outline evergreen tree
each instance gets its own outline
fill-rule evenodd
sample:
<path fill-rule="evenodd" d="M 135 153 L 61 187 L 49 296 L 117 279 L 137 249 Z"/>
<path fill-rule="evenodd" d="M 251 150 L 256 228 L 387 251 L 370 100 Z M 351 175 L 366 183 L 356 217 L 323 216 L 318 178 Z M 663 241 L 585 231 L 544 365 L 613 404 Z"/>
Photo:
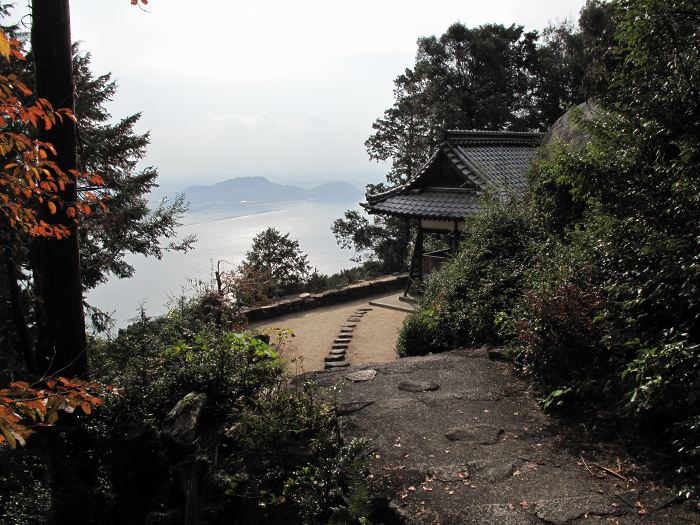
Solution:
<path fill-rule="evenodd" d="M 468 129 L 530 131 L 544 131 L 568 108 L 605 91 L 607 63 L 615 59 L 608 51 L 613 31 L 611 6 L 598 0 L 590 0 L 582 10 L 577 30 L 569 22 L 547 28 L 543 35 L 525 31 L 522 26 L 488 24 L 471 29 L 460 23 L 453 24 L 441 37 L 432 36 L 419 38 L 415 66 L 395 78 L 394 103 L 373 125 L 374 132 L 365 143 L 370 159 L 392 162 L 385 181 L 391 186 L 404 183 L 416 172 L 443 138 L 446 129 Z M 352 210 L 334 222 L 332 229 L 339 244 L 378 259 L 391 271 L 401 269 L 404 261 L 397 261 L 397 254 L 406 255 L 406 250 L 396 249 L 406 245 L 405 224 L 400 220 L 374 217 L 372 221 Z M 383 184 L 367 187 L 370 193 L 382 189 Z"/>

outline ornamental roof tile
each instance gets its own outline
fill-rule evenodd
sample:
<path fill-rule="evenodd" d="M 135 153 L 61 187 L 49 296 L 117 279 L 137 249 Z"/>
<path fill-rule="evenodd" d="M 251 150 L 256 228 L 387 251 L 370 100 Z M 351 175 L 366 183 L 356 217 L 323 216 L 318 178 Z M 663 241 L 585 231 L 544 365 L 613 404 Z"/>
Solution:
<path fill-rule="evenodd" d="M 479 210 L 478 197 L 475 192 L 466 190 L 458 191 L 450 189 L 425 189 L 409 193 L 393 195 L 376 203 L 371 206 L 371 212 L 402 217 L 419 216 L 425 218 L 435 219 L 460 220 L 466 216 Z"/>
<path fill-rule="evenodd" d="M 525 174 L 536 155 L 543 135 L 536 133 L 472 131 L 450 130 L 445 133 L 445 140 L 438 146 L 429 159 L 414 176 L 405 183 L 382 193 L 366 195 L 367 202 L 363 206 L 372 213 L 412 217 L 461 219 L 479 209 L 479 195 L 484 192 L 522 196 L 526 188 Z M 440 158 L 445 158 L 450 168 L 448 176 L 452 178 L 448 188 L 442 187 L 438 189 L 431 187 L 431 174 Z M 464 186 L 472 186 L 471 192 Z"/>

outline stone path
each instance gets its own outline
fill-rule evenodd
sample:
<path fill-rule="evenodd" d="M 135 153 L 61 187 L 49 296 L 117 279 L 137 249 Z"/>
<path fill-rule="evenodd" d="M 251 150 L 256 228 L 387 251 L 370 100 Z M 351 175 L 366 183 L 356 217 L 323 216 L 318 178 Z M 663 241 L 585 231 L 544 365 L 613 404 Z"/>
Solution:
<path fill-rule="evenodd" d="M 652 524 L 657 525 L 700 524 L 700 515 L 691 504 L 677 500 L 673 492 L 646 479 L 633 460 L 608 444 L 591 443 L 590 437 L 578 430 L 565 433 L 537 406 L 525 383 L 513 375 L 509 364 L 490 361 L 485 351 L 464 350 L 431 356 L 403 359 L 390 363 L 318 372 L 313 375 L 321 387 L 342 383 L 343 389 L 337 409 L 342 439 L 365 438 L 373 449 L 369 478 L 386 499 L 392 516 L 386 523 L 492 525 Z"/>
<path fill-rule="evenodd" d="M 371 312 L 374 309 L 370 307 L 362 307 L 355 310 L 347 320 L 346 324 L 343 324 L 339 330 L 339 333 L 333 341 L 330 352 L 324 359 L 325 362 L 324 369 L 334 369 L 347 367 L 349 364 L 347 353 L 353 337 L 353 333 L 358 324 L 367 313 Z"/>

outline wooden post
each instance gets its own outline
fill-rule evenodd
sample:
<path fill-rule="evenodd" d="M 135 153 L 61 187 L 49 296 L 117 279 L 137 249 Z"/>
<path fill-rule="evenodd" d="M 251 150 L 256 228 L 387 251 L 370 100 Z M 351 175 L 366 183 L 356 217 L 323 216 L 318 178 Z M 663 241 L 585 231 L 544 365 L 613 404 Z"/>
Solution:
<path fill-rule="evenodd" d="M 422 284 L 423 278 L 423 259 L 422 261 L 423 253 L 423 231 L 422 226 L 419 219 L 417 235 L 416 236 L 416 250 L 418 269 L 418 279 Z"/>
<path fill-rule="evenodd" d="M 56 214 L 50 214 L 46 202 L 40 210 L 40 218 L 50 224 L 63 224 L 71 233 L 65 240 L 41 238 L 36 242 L 36 282 L 41 305 L 40 339 L 38 347 L 39 366 L 50 373 L 59 372 L 66 376 L 78 376 L 87 369 L 86 341 L 77 225 L 61 207 Z M 34 0 L 32 6 L 32 23 L 31 38 L 36 70 L 36 96 L 47 99 L 56 108 L 74 108 L 74 87 L 69 4 L 69 0 Z M 49 130 L 39 127 L 39 139 L 51 143 L 56 151 L 55 161 L 64 172 L 77 169 L 77 139 L 76 126 L 71 119 L 65 118 Z M 77 183 L 74 177 L 58 195 L 63 204 L 71 205 L 77 201 Z"/>
<path fill-rule="evenodd" d="M 456 219 L 454 222 L 454 226 L 452 234 L 452 247 L 454 252 L 456 252 L 457 251 L 459 247 L 460 235 L 458 227 L 458 222 Z"/>
<path fill-rule="evenodd" d="M 415 243 L 411 258 L 409 269 L 409 274 L 407 283 L 404 292 L 404 296 L 407 296 L 413 282 L 414 272 L 416 263 L 417 243 Z M 407 219 L 406 223 L 408 228 L 409 235 L 410 237 L 410 219 Z"/>

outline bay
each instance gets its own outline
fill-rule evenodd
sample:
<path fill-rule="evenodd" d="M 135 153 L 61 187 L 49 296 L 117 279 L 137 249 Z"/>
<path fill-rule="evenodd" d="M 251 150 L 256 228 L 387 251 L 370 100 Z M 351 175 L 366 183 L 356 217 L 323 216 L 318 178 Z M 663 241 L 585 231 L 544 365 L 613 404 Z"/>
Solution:
<path fill-rule="evenodd" d="M 346 209 L 358 209 L 358 201 L 325 203 L 316 201 L 296 201 L 279 203 L 255 205 L 238 208 L 186 214 L 182 225 L 178 230 L 178 237 L 195 234 L 198 238 L 193 249 L 186 253 L 166 253 L 161 260 L 131 255 L 126 260 L 135 267 L 134 277 L 127 279 L 113 278 L 91 291 L 87 298 L 88 303 L 112 315 L 118 328 L 126 326 L 130 320 L 137 318 L 142 304 L 148 316 L 161 315 L 179 296 L 192 294 L 195 288 L 193 281 L 212 279 L 217 262 L 222 260 L 222 269 L 231 269 L 238 265 L 250 248 L 253 236 L 268 227 L 274 227 L 299 241 L 301 250 L 309 255 L 310 263 L 320 272 L 329 274 L 355 265 L 350 259 L 354 252 L 339 248 L 330 229 L 332 222 L 341 216 Z"/>

